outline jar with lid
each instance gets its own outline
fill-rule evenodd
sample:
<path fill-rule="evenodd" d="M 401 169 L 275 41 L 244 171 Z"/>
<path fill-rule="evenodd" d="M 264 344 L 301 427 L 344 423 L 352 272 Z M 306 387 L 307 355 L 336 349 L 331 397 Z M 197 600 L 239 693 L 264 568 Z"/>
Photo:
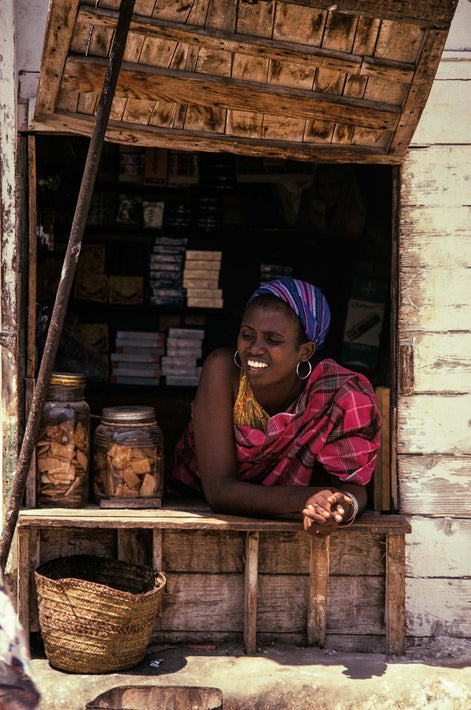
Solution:
<path fill-rule="evenodd" d="M 88 502 L 89 494 L 90 426 L 90 409 L 84 398 L 86 380 L 85 375 L 74 373 L 52 373 L 41 418 L 40 430 L 36 446 L 37 502 L 38 507 L 53 507 L 80 508 Z"/>
<path fill-rule="evenodd" d="M 164 445 L 162 432 L 157 422 L 155 408 L 148 406 L 114 406 L 103 408 L 101 422 L 95 431 L 93 453 L 93 490 L 95 499 L 102 507 L 160 507 L 162 498 L 164 477 Z"/>

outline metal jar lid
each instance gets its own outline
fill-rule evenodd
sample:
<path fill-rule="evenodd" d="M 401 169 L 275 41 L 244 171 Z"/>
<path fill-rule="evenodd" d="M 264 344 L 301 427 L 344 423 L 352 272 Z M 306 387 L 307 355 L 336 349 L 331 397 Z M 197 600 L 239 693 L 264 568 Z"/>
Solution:
<path fill-rule="evenodd" d="M 72 387 L 85 386 L 86 382 L 86 375 L 79 373 L 69 373 L 53 372 L 51 376 L 49 384 L 54 386 L 57 385 L 64 385 Z"/>
<path fill-rule="evenodd" d="M 112 407 L 107 407 L 102 409 L 102 419 L 103 423 L 114 423 L 119 424 L 134 423 L 148 423 L 156 420 L 156 411 L 154 407 L 150 406 L 114 406 Z"/>

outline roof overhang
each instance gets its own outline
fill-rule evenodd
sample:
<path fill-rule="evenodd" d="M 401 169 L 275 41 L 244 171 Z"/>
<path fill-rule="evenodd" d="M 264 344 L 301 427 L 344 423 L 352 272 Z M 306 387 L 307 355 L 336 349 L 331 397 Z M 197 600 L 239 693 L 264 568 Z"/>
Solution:
<path fill-rule="evenodd" d="M 335 4 L 321 0 L 137 0 L 106 134 L 106 140 L 137 145 L 189 150 L 216 151 L 320 161 L 400 163 L 408 147 L 428 97 L 458 0 L 341 0 Z M 89 135 L 93 126 L 119 11 L 120 0 L 50 0 L 35 116 L 35 127 Z"/>

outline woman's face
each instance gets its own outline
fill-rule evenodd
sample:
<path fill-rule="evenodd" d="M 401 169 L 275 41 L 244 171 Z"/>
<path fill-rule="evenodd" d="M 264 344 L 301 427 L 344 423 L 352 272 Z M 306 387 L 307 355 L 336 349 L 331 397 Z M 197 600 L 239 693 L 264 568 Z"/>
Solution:
<path fill-rule="evenodd" d="M 291 319 L 281 310 L 269 304 L 259 305 L 253 304 L 244 314 L 238 336 L 237 345 L 242 365 L 250 382 L 261 386 L 279 384 L 285 382 L 290 385 L 296 377 L 296 367 L 299 361 L 308 357 L 313 347 L 311 343 L 298 344 L 298 329 L 295 321 Z"/>

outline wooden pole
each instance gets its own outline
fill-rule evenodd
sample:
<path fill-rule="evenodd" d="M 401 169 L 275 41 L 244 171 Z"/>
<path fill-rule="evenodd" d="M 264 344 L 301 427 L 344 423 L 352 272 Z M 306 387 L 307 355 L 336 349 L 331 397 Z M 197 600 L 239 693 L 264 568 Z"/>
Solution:
<path fill-rule="evenodd" d="M 43 407 L 59 344 L 80 251 L 87 218 L 89 211 L 110 112 L 134 7 L 135 0 L 122 0 L 115 36 L 110 52 L 107 70 L 97 111 L 97 116 L 91 137 L 75 211 L 59 283 L 33 398 L 27 421 L 16 472 L 0 540 L 0 566 L 4 569 L 7 561 L 26 485 L 27 478 L 39 429 Z"/>

